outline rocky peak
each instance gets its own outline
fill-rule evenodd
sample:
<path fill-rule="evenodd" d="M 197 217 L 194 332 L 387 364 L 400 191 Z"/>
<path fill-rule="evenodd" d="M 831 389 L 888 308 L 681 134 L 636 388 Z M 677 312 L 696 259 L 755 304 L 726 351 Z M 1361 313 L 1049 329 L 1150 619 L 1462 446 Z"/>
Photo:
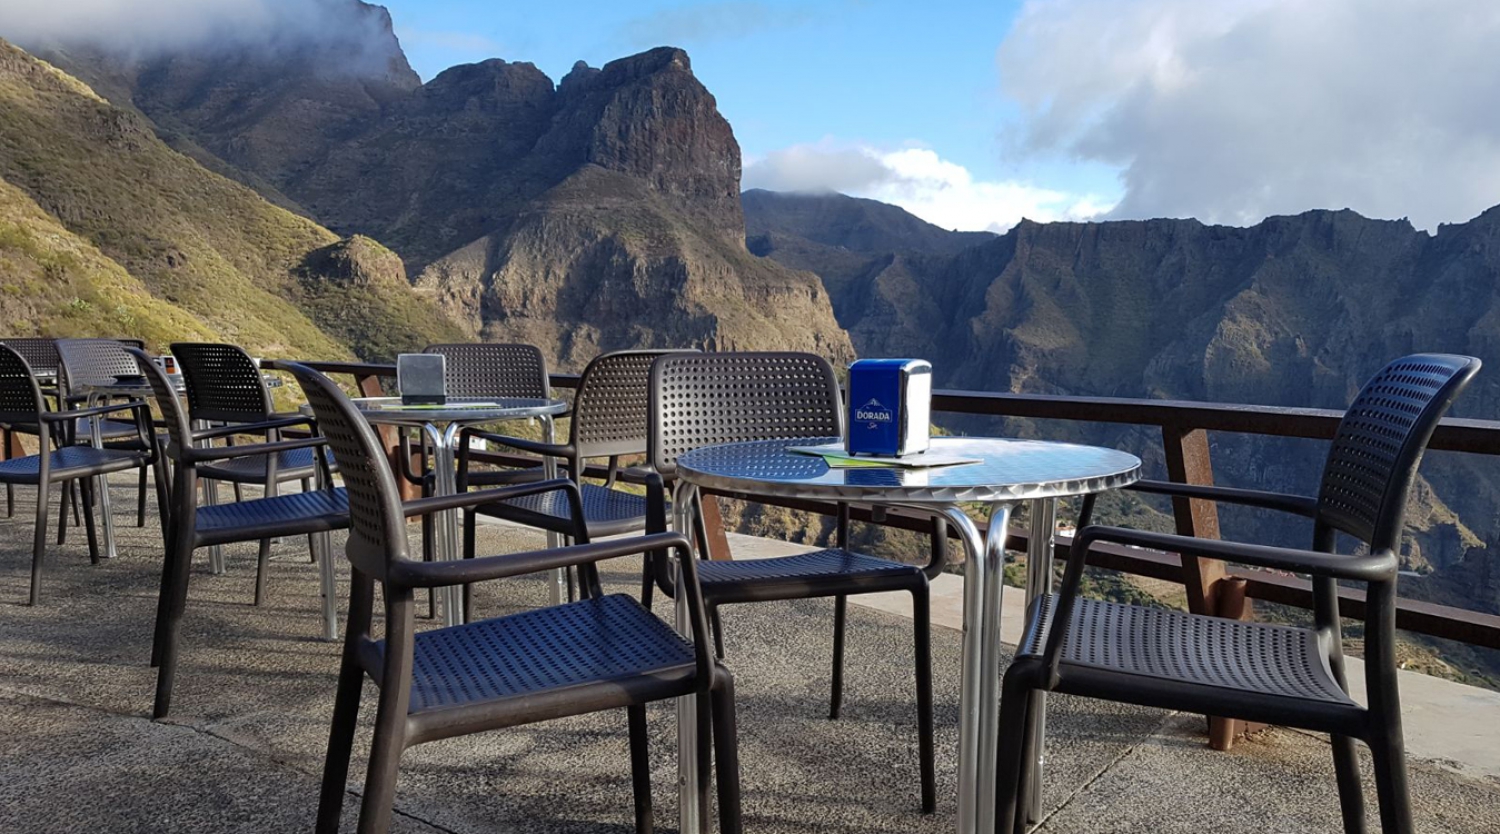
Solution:
<path fill-rule="evenodd" d="M 719 232 L 740 239 L 745 225 L 738 193 L 741 168 L 740 149 L 729 124 L 717 110 L 716 100 L 693 74 L 687 54 L 679 48 L 662 47 L 610 62 L 600 71 L 576 66 L 560 88 L 560 115 L 550 132 L 537 143 L 540 151 L 644 179 L 656 192 L 683 205 Z"/>

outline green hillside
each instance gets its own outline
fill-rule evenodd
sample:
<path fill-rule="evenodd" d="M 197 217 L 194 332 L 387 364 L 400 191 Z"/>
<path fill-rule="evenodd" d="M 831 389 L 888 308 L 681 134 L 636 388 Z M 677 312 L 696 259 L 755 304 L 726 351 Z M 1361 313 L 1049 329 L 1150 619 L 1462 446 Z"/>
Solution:
<path fill-rule="evenodd" d="M 111 106 L 79 81 L 0 40 L 0 178 L 10 185 L 0 196 L 0 253 L 16 266 L 0 277 L 15 309 L 35 309 L 35 317 L 13 317 L 6 330 L 142 335 L 158 347 L 171 339 L 212 337 L 237 343 L 260 355 L 313 358 L 380 357 L 398 349 L 453 337 L 458 331 L 403 282 L 389 282 L 375 299 L 342 281 L 318 281 L 308 270 L 309 254 L 339 242 L 336 234 L 272 204 L 246 188 L 209 171 L 163 144 L 143 117 Z"/>

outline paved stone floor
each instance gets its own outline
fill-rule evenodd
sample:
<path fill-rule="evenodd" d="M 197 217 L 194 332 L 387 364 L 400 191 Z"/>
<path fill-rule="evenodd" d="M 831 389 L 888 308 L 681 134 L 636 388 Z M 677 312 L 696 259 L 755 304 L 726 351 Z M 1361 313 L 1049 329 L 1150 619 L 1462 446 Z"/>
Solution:
<path fill-rule="evenodd" d="M 115 489 L 120 557 L 95 567 L 88 564 L 82 534 L 51 550 L 43 605 L 26 607 L 32 496 L 22 490 L 15 519 L 0 518 L 0 832 L 287 832 L 310 830 L 334 684 L 337 645 L 319 641 L 317 579 L 301 540 L 278 544 L 265 607 L 252 607 L 254 546 L 228 547 L 230 573 L 211 577 L 201 557 L 193 575 L 173 717 L 164 723 L 148 720 L 154 677 L 146 662 L 161 556 L 158 532 L 132 526 L 132 487 Z M 754 832 L 947 832 L 953 830 L 959 640 L 956 631 L 935 628 L 939 810 L 932 817 L 919 814 L 909 621 L 892 613 L 851 607 L 845 718 L 826 720 L 831 602 L 742 606 L 725 612 L 731 665 L 738 679 L 746 830 Z M 1055 697 L 1050 717 L 1045 832 L 1339 832 L 1327 744 L 1311 735 L 1271 729 L 1221 755 L 1203 748 L 1199 718 Z M 622 832 L 630 830 L 631 800 L 623 714 L 604 714 L 419 746 L 404 757 L 393 830 L 403 832 Z M 1467 778 L 1433 764 L 1413 762 L 1412 779 L 1422 832 L 1500 832 L 1500 780 Z M 675 830 L 673 711 L 663 706 L 651 710 L 652 762 L 659 830 Z M 537 579 L 493 583 L 478 594 L 479 611 L 496 614 L 542 604 L 545 586 Z M 485 526 L 482 549 L 494 553 L 538 544 L 541 537 L 506 527 Z M 368 736 L 359 737 L 344 826 L 352 831 Z M 607 581 L 620 591 L 634 588 L 635 565 L 625 560 L 606 566 Z"/>

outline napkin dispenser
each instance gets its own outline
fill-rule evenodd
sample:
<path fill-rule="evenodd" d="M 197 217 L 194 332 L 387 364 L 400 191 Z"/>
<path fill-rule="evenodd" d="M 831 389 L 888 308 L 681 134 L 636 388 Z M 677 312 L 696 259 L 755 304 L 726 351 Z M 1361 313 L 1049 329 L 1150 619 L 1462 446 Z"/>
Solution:
<path fill-rule="evenodd" d="M 855 361 L 850 367 L 848 389 L 849 416 L 846 449 L 851 454 L 898 456 L 924 452 L 930 447 L 931 379 L 931 363 L 918 359 L 868 359 Z"/>
<path fill-rule="evenodd" d="M 403 405 L 446 404 L 445 356 L 439 354 L 400 354 L 397 358 L 397 385 Z"/>

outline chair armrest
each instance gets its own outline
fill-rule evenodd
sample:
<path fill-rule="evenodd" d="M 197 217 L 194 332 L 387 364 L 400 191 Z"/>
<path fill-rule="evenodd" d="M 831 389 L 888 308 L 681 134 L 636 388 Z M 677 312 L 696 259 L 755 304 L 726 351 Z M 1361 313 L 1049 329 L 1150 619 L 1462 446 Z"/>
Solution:
<path fill-rule="evenodd" d="M 561 457 L 570 457 L 573 452 L 571 445 L 528 440 L 494 433 L 475 430 L 466 430 L 463 434 L 466 439 L 478 438 L 512 448 L 544 456 Z"/>
<path fill-rule="evenodd" d="M 1150 532 L 1116 527 L 1091 526 L 1080 532 L 1072 547 L 1086 549 L 1094 542 L 1111 542 L 1198 557 L 1243 563 L 1260 567 L 1361 582 L 1375 582 L 1389 579 L 1395 575 L 1398 565 L 1397 557 L 1390 551 L 1364 555 L 1348 555 Z"/>
<path fill-rule="evenodd" d="M 430 562 L 406 560 L 392 566 L 388 581 L 401 586 L 415 588 L 448 586 L 507 578 L 658 550 L 673 548 L 685 554 L 688 544 L 684 537 L 675 533 L 660 533 L 564 547 L 459 560 Z"/>
<path fill-rule="evenodd" d="M 403 510 L 407 518 L 421 515 L 503 501 L 535 494 L 559 491 L 567 492 L 574 527 L 583 525 L 583 513 L 581 495 L 577 486 L 571 480 L 559 478 L 550 480 L 497 487 L 478 491 L 414 499 L 403 502 Z"/>
<path fill-rule="evenodd" d="M 1317 500 L 1310 497 L 1283 493 L 1216 486 L 1196 485 L 1154 480 L 1141 480 L 1125 488 L 1134 491 L 1217 501 L 1285 512 L 1311 518 L 1317 512 Z"/>
<path fill-rule="evenodd" d="M 50 412 L 45 412 L 41 415 L 41 419 L 46 422 L 62 422 L 75 419 L 102 415 L 125 410 L 133 410 L 137 411 L 145 406 L 145 402 L 140 400 L 132 400 L 124 403 L 106 404 L 87 408 Z"/>
<path fill-rule="evenodd" d="M 194 447 L 178 452 L 190 463 L 212 462 L 258 455 L 271 455 L 303 448 L 324 446 L 327 442 L 326 438 L 320 436 L 265 443 L 205 448 Z"/>
<path fill-rule="evenodd" d="M 279 429 L 300 425 L 313 426 L 315 422 L 312 417 L 302 416 L 297 416 L 254 423 L 238 423 L 221 426 L 194 432 L 193 440 L 207 440 L 246 434 L 257 434 Z"/>

